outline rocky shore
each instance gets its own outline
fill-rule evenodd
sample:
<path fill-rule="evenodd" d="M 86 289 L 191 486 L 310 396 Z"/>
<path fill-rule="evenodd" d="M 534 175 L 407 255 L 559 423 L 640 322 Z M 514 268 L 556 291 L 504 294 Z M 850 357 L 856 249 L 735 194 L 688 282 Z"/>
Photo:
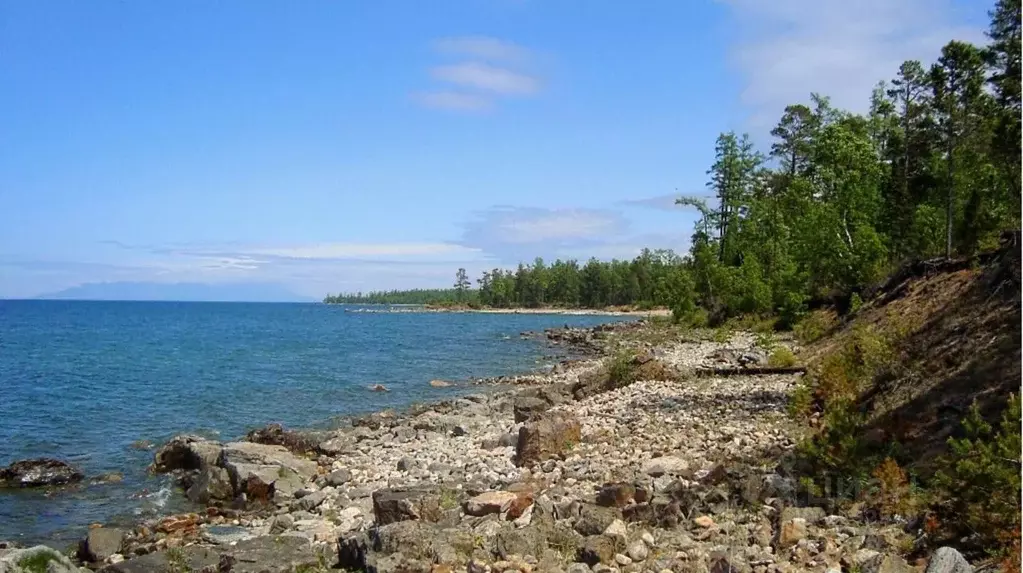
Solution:
<path fill-rule="evenodd" d="M 247 441 L 220 443 L 193 436 L 179 436 L 156 451 L 152 471 L 172 473 L 190 498 L 205 510 L 146 522 L 129 531 L 93 527 L 79 548 L 76 565 L 54 558 L 52 571 L 99 570 L 114 573 L 205 571 L 239 573 L 343 570 L 386 572 L 682 572 L 858 571 L 866 573 L 922 571 L 925 564 L 905 560 L 918 540 L 911 525 L 874 522 L 856 513 L 839 514 L 798 494 L 798 482 L 781 461 L 797 444 L 800 429 L 785 414 L 788 395 L 800 374 L 753 374 L 767 357 L 751 335 L 735 334 L 728 341 L 676 340 L 653 345 L 633 335 L 644 325 L 626 325 L 588 329 L 559 329 L 545 334 L 551 340 L 588 349 L 594 357 L 560 364 L 552 373 L 483 381 L 514 385 L 511 389 L 476 394 L 399 413 L 384 411 L 352 420 L 351 425 L 330 433 L 308 434 L 273 426 L 250 434 Z M 966 571 L 970 568 L 954 550 L 941 550 L 926 571 Z M 26 554 L 0 548 L 0 572 L 35 571 L 15 564 Z M 622 344 L 633 349 L 626 379 L 615 374 Z M 733 370 L 729 376 L 715 375 L 723 366 Z"/>

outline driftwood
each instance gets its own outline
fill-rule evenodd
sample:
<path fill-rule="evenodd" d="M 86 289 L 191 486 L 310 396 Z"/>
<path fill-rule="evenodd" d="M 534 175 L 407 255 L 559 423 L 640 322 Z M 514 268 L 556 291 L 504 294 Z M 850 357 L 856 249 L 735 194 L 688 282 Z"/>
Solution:
<path fill-rule="evenodd" d="M 710 368 L 697 368 L 692 370 L 692 374 L 699 377 L 716 376 L 755 375 L 790 374 L 801 374 L 807 371 L 806 366 L 794 366 L 792 367 L 732 367 Z"/>

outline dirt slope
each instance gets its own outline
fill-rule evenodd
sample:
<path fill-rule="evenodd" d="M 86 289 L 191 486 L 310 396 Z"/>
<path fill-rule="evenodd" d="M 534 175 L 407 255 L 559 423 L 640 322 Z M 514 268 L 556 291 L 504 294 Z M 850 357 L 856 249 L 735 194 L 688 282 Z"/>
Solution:
<path fill-rule="evenodd" d="M 916 470 L 926 476 L 935 456 L 945 451 L 947 437 L 960 432 L 960 421 L 975 399 L 987 419 L 994 420 L 1000 415 L 1009 393 L 1019 392 L 1021 379 L 1020 249 L 1018 232 L 1005 235 L 1002 248 L 970 260 L 919 262 L 905 267 L 884 283 L 865 295 L 864 305 L 819 341 L 807 348 L 804 355 L 812 366 L 846 342 L 857 328 L 870 328 L 894 337 L 895 363 L 891 375 L 880 378 L 862 392 L 858 402 L 868 418 L 868 433 L 886 440 L 897 440 Z"/>

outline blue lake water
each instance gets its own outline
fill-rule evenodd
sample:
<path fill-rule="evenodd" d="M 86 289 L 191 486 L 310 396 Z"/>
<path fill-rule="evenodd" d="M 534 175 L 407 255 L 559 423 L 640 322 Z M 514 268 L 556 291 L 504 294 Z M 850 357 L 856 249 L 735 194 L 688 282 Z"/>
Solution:
<path fill-rule="evenodd" d="M 153 451 L 133 449 L 132 443 L 144 439 L 157 444 L 178 433 L 193 432 L 229 440 L 274 420 L 292 427 L 326 426 L 344 416 L 450 397 L 473 388 L 432 388 L 427 382 L 436 378 L 459 381 L 472 377 L 517 373 L 537 368 L 555 352 L 536 340 L 521 340 L 519 332 L 569 324 L 581 326 L 610 321 L 608 317 L 586 316 L 425 313 L 352 313 L 339 306 L 302 304 L 42 301 L 0 301 L 0 466 L 19 459 L 47 456 L 67 460 L 82 468 L 88 477 L 114 471 L 124 474 L 122 483 L 87 486 L 51 495 L 36 491 L 0 491 L 0 539 L 63 545 L 80 537 L 91 522 L 132 522 L 141 514 L 167 511 L 182 501 L 167 488 L 166 478 L 145 475 Z M 378 383 L 388 386 L 390 393 L 369 392 L 367 386 Z"/>

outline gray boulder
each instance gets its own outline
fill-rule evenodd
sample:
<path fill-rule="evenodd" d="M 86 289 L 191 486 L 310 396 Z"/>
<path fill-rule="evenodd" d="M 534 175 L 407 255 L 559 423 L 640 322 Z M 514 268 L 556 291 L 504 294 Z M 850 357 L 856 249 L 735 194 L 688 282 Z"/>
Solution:
<path fill-rule="evenodd" d="M 222 452 L 222 445 L 218 442 L 211 441 L 196 435 L 181 435 L 173 438 L 167 443 L 156 451 L 153 464 L 149 467 L 156 473 L 165 473 L 176 470 L 201 470 L 207 467 L 218 465 Z"/>
<path fill-rule="evenodd" d="M 80 544 L 78 555 L 83 561 L 94 562 L 104 561 L 112 555 L 120 552 L 125 532 L 116 528 L 101 527 L 90 529 L 86 537 Z"/>
<path fill-rule="evenodd" d="M 960 552 L 953 548 L 949 547 L 941 547 L 934 552 L 929 562 L 925 573 L 973 573 L 973 568 Z"/>
<path fill-rule="evenodd" d="M 460 503 L 457 498 L 453 498 L 454 492 L 446 492 L 437 487 L 429 486 L 418 486 L 404 489 L 390 489 L 378 490 L 372 494 L 374 516 L 378 525 L 384 525 L 401 521 L 414 520 L 420 520 L 430 522 L 438 522 L 447 506 L 457 507 Z"/>
<path fill-rule="evenodd" d="M 200 472 L 198 476 L 186 492 L 187 498 L 196 503 L 205 504 L 213 500 L 230 500 L 234 498 L 234 490 L 230 475 L 223 467 L 209 466 Z"/>

